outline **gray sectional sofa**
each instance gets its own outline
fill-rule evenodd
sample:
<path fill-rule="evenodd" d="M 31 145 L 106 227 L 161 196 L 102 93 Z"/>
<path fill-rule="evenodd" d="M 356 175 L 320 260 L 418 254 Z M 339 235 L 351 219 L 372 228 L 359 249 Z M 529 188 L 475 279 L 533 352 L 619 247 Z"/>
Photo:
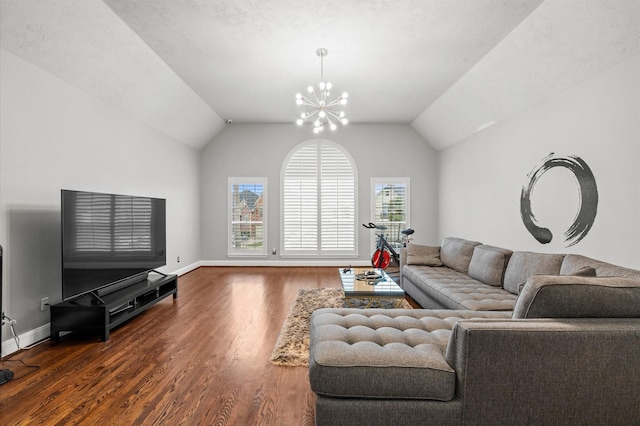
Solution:
<path fill-rule="evenodd" d="M 618 266 L 579 255 L 569 254 L 553 254 L 516 251 L 485 245 L 475 241 L 449 237 L 444 239 L 440 247 L 427 247 L 413 244 L 401 251 L 400 283 L 406 293 L 425 309 L 464 309 L 486 311 L 513 311 L 520 288 L 531 275 L 566 275 L 577 274 L 604 277 L 609 276 L 626 277 L 640 280 L 640 271 Z"/>
<path fill-rule="evenodd" d="M 409 247 L 403 257 L 402 286 L 422 306 L 432 309 L 396 310 L 320 309 L 312 315 L 309 374 L 311 387 L 316 394 L 316 425 L 560 425 L 627 425 L 640 423 L 640 272 L 576 255 L 553 255 L 525 252 L 516 252 L 455 238 L 446 238 L 440 247 Z"/>

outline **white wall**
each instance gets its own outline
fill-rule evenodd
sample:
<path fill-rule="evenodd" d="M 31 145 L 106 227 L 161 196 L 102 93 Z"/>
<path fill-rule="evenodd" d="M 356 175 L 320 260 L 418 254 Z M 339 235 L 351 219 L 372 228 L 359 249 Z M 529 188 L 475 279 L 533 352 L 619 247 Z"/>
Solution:
<path fill-rule="evenodd" d="M 227 258 L 227 177 L 268 177 L 268 262 L 280 262 L 280 174 L 283 161 L 293 148 L 306 140 L 317 139 L 310 126 L 282 125 L 229 125 L 202 151 L 201 160 L 202 244 L 203 260 L 221 263 L 235 260 Z M 350 125 L 331 132 L 325 132 L 321 137 L 339 144 L 348 151 L 353 158 L 358 171 L 358 224 L 370 222 L 370 177 L 410 177 L 410 225 L 416 230 L 415 241 L 432 244 L 437 243 L 437 176 L 436 153 L 409 125 Z M 358 225 L 359 259 L 364 260 L 369 259 L 371 231 Z M 273 246 L 279 250 L 275 256 L 270 253 Z"/>
<path fill-rule="evenodd" d="M 16 331 L 32 330 L 49 323 L 49 312 L 40 312 L 40 299 L 47 296 L 52 304 L 61 301 L 60 234 L 60 189 L 73 189 L 167 198 L 167 266 L 161 270 L 170 272 L 200 260 L 200 237 L 198 151 L 142 123 L 5 50 L 0 50 L 0 90 L 2 94 L 0 108 L 0 240 L 5 250 L 3 277 L 3 311 L 18 321 Z M 3 335 L 6 339 L 9 333 L 5 326 Z M 176 256 L 181 256 L 181 263 L 177 265 Z"/>
<path fill-rule="evenodd" d="M 591 77 L 555 96 L 439 152 L 440 181 L 440 236 L 458 236 L 512 249 L 545 252 L 577 253 L 626 266 L 638 268 L 640 263 L 640 66 L 637 55 Z M 533 212 L 543 225 L 550 225 L 555 238 L 547 245 L 539 244 L 525 229 L 520 216 L 520 193 L 529 172 L 550 152 L 581 157 L 592 169 L 598 187 L 599 203 L 594 226 L 582 241 L 567 249 L 562 235 L 577 213 L 577 187 L 571 173 L 553 168 L 539 180 L 532 196 Z"/>

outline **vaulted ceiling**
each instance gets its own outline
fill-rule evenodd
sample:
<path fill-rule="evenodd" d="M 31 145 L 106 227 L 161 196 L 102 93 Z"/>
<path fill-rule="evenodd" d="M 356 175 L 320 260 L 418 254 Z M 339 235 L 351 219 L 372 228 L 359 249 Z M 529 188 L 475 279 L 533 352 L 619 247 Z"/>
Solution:
<path fill-rule="evenodd" d="M 640 45 L 640 0 L 281 0 L 0 0 L 0 46 L 183 142 L 200 149 L 213 138 L 230 118 L 235 123 L 293 123 L 300 113 L 293 95 L 320 81 L 320 61 L 315 52 L 320 46 L 329 50 L 324 62 L 324 73 L 337 92 L 348 91 L 350 96 L 346 111 L 351 123 L 409 123 L 436 149 L 444 148 L 638 52 Z"/>

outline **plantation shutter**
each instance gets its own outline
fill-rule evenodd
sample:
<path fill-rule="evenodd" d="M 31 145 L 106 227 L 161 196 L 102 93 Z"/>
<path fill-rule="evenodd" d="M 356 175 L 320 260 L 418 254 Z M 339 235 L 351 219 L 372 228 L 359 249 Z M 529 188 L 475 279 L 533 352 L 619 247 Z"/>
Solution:
<path fill-rule="evenodd" d="M 290 157 L 283 174 L 283 254 L 356 254 L 355 238 L 355 172 L 351 161 L 337 145 L 321 141 L 314 141 L 302 146 Z"/>
<path fill-rule="evenodd" d="M 284 251 L 317 251 L 318 209 L 318 150 L 315 144 L 301 148 L 293 155 L 286 167 L 283 184 L 284 189 Z"/>
<path fill-rule="evenodd" d="M 321 243 L 321 250 L 325 251 L 340 250 L 354 250 L 354 231 L 355 211 L 354 207 L 355 193 L 354 177 L 353 170 L 349 161 L 342 152 L 332 146 L 320 145 L 321 157 Z"/>

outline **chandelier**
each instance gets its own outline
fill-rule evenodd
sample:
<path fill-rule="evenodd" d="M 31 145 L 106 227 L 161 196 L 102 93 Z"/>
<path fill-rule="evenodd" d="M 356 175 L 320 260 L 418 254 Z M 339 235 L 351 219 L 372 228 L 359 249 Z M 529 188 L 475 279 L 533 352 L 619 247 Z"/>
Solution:
<path fill-rule="evenodd" d="M 326 124 L 332 131 L 337 128 L 336 121 L 346 125 L 348 122 L 343 111 L 338 110 L 339 106 L 347 104 L 348 94 L 345 92 L 334 100 L 329 101 L 330 91 L 332 84 L 324 81 L 323 70 L 323 58 L 328 55 L 327 49 L 319 48 L 315 53 L 321 58 L 321 77 L 319 85 L 319 93 L 310 85 L 307 90 L 310 97 L 305 96 L 300 93 L 296 93 L 296 104 L 310 107 L 307 111 L 302 113 L 300 118 L 295 122 L 300 125 L 315 117 L 313 131 L 317 134 L 324 130 Z"/>

